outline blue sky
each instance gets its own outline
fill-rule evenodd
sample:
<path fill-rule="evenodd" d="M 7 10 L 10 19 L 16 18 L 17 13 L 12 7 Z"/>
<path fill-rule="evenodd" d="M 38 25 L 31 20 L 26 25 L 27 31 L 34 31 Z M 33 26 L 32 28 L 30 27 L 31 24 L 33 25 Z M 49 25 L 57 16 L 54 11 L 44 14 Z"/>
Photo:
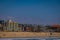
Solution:
<path fill-rule="evenodd" d="M 60 24 L 60 0 L 0 0 L 0 19 L 5 19 L 6 20 L 10 18 L 7 17 L 14 17 L 12 18 L 11 19 L 16 21 L 17 22 L 25 24 L 25 23 L 28 24 L 44 24 L 42 25 L 50 24 L 48 25 L 53 24 Z"/>

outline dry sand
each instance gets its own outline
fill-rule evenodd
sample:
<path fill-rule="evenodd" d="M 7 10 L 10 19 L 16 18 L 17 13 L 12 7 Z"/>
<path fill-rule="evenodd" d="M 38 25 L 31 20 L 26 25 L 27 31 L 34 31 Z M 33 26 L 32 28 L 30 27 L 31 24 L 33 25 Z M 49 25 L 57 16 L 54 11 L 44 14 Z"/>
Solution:
<path fill-rule="evenodd" d="M 9 38 L 12 37 L 10 38 L 15 37 L 60 37 L 60 33 L 53 32 L 51 36 L 50 32 L 0 32 L 0 37 L 2 38 L 6 38 L 7 37 Z"/>

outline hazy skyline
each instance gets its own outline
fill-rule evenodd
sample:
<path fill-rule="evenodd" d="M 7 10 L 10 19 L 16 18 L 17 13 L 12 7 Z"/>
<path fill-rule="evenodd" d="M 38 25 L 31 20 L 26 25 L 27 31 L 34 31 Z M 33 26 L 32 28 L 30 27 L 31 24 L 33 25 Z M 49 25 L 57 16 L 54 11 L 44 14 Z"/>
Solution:
<path fill-rule="evenodd" d="M 6 17 L 10 16 L 11 17 L 15 17 L 11 19 L 15 20 L 20 23 L 33 24 L 45 24 L 43 25 L 50 24 L 60 24 L 60 0 L 0 0 L 0 20 L 1 18 L 4 19 L 5 17 L 5 20 L 9 18 Z"/>

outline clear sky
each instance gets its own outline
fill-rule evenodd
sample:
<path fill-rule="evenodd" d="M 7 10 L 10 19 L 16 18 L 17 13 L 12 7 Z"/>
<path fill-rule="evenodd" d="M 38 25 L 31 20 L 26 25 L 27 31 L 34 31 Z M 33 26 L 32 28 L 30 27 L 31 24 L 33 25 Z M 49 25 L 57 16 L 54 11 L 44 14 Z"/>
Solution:
<path fill-rule="evenodd" d="M 60 24 L 60 0 L 0 0 L 0 20 L 1 18 L 6 20 L 7 19 L 9 18 L 7 17 L 14 17 L 12 19 L 20 23 L 33 24 L 45 24 L 43 25 L 50 24 L 48 25 L 53 24 Z"/>

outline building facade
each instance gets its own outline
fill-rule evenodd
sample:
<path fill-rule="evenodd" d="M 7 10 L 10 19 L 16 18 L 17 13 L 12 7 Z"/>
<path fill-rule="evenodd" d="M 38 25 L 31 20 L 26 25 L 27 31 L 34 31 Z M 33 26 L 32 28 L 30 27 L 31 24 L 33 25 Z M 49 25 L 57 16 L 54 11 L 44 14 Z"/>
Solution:
<path fill-rule="evenodd" d="M 18 23 L 11 21 L 13 20 L 9 20 L 7 21 L 6 22 L 6 26 L 4 30 L 7 31 L 18 31 Z"/>
<path fill-rule="evenodd" d="M 0 20 L 0 31 L 3 31 L 3 27 L 5 27 L 5 21 L 4 20 Z"/>

